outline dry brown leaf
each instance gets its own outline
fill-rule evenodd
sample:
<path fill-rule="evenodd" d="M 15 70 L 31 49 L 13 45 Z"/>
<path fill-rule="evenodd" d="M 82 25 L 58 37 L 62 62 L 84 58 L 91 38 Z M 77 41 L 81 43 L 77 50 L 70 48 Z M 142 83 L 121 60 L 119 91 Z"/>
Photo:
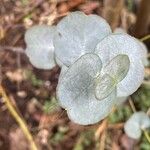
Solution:
<path fill-rule="evenodd" d="M 113 29 L 115 29 L 119 24 L 121 12 L 124 6 L 124 0 L 105 0 L 104 3 L 104 8 L 102 14 L 102 15 L 108 22 L 112 28 Z"/>

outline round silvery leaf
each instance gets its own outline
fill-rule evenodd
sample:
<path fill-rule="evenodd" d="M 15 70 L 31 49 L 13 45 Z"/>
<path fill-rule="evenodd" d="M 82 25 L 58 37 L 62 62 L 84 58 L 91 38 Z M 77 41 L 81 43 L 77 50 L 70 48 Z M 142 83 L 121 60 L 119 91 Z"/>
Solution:
<path fill-rule="evenodd" d="M 58 100 L 62 107 L 63 107 L 67 110 L 69 118 L 73 121 L 79 124 L 87 125 L 88 124 L 93 124 L 99 121 L 109 114 L 108 113 L 111 111 L 113 105 L 114 105 L 116 97 L 116 92 L 115 88 L 114 90 L 107 98 L 100 101 L 95 98 L 95 92 L 96 78 L 99 76 L 101 69 L 102 66 L 100 58 L 95 54 L 85 54 L 80 58 L 72 65 L 70 66 L 66 72 L 62 75 L 57 87 L 57 94 Z"/>
<path fill-rule="evenodd" d="M 73 101 L 76 102 L 86 93 L 88 96 L 88 92 L 91 85 L 92 86 L 95 79 L 100 73 L 102 65 L 101 62 L 100 58 L 95 54 L 88 54 L 84 55 L 80 58 L 71 66 L 68 69 L 65 73 L 62 72 L 61 78 L 59 81 L 57 88 L 57 96 L 60 103 L 63 107 L 71 106 L 73 103 Z M 66 70 L 66 68 L 63 69 Z"/>
<path fill-rule="evenodd" d="M 27 46 L 26 51 L 27 56 L 29 57 L 31 63 L 36 67 L 42 69 L 49 69 L 53 68 L 56 64 L 54 58 L 54 52 L 53 39 L 55 32 L 56 34 L 56 29 L 54 26 L 40 25 L 36 25 L 38 26 L 34 26 L 27 30 L 27 31 L 25 34 L 25 41 Z"/>
<path fill-rule="evenodd" d="M 74 62 L 81 56 L 87 53 L 93 52 L 95 47 L 98 43 L 98 42 L 111 33 L 111 30 L 107 22 L 102 18 L 96 15 L 86 15 L 82 12 L 74 12 L 72 13 L 71 13 L 60 21 L 57 26 L 57 33 L 54 39 L 54 44 L 56 57 L 57 57 L 67 66 L 69 66 Z"/>
<path fill-rule="evenodd" d="M 141 57 L 143 57 L 142 60 L 142 61 L 144 65 L 144 66 L 148 66 L 149 62 L 148 63 L 147 55 L 148 51 L 144 43 L 137 39 L 137 41 L 139 41 L 140 46 L 141 44 L 141 55 L 142 53 Z M 114 31 L 114 33 L 118 33 L 116 34 L 121 33 L 127 33 L 126 30 L 122 29 L 124 28 L 118 27 L 120 28 L 116 28 Z"/>
<path fill-rule="evenodd" d="M 142 58 L 143 56 L 142 61 L 144 65 L 144 66 L 148 66 L 149 62 L 148 63 L 147 55 L 148 51 L 144 43 L 139 40 L 136 40 L 140 42 L 139 43 L 141 46 L 141 56 Z M 122 28 L 116 28 L 114 31 L 114 33 L 126 33 L 126 31 Z"/>
<path fill-rule="evenodd" d="M 135 139 L 139 139 L 141 135 L 142 131 L 143 128 L 143 130 L 150 127 L 150 119 L 148 115 L 146 113 L 142 112 L 137 112 L 133 114 L 125 124 L 124 129 L 126 134 L 130 137 Z"/>
<path fill-rule="evenodd" d="M 100 101 L 95 98 L 95 94 L 94 96 L 93 94 L 89 97 L 80 98 L 80 102 L 79 100 L 78 103 L 74 103 L 72 106 L 67 108 L 67 112 L 69 117 L 73 122 L 83 125 L 87 125 L 94 124 L 100 121 L 106 117 L 107 116 L 108 116 L 116 102 L 116 88 L 108 97 Z M 92 88 L 94 88 L 93 86 Z"/>
<path fill-rule="evenodd" d="M 128 72 L 130 65 L 130 61 L 128 56 L 123 54 L 120 54 L 118 55 L 111 60 L 106 66 L 104 69 L 104 72 L 108 74 L 114 79 L 116 83 L 118 83 L 123 80 L 126 76 Z"/>
<path fill-rule="evenodd" d="M 110 75 L 106 74 L 101 77 L 97 77 L 99 78 L 96 80 L 97 85 L 96 83 L 95 94 L 95 95 L 98 100 L 102 100 L 110 95 L 111 92 L 115 89 L 116 83 L 115 81 Z"/>
<path fill-rule="evenodd" d="M 103 68 L 102 71 L 104 71 L 105 67 L 109 61 L 113 59 L 115 57 L 120 54 L 124 54 L 128 56 L 130 61 L 130 65 L 129 70 L 126 76 L 122 81 L 118 83 L 117 88 L 117 97 L 122 97 L 130 95 L 138 89 L 142 82 L 144 77 L 144 67 L 141 60 L 142 60 L 142 56 L 141 47 L 138 41 L 134 38 L 126 34 L 112 34 L 103 39 L 97 46 L 95 50 L 95 53 L 98 54 L 101 59 L 103 64 Z"/>

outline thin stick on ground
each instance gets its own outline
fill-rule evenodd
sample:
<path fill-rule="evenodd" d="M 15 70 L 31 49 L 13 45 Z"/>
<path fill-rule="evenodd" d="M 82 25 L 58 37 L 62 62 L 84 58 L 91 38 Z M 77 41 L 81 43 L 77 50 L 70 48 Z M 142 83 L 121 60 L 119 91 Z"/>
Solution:
<path fill-rule="evenodd" d="M 148 35 L 147 35 L 144 37 L 139 40 L 142 41 L 142 42 L 147 40 L 150 39 L 150 34 Z"/>
<path fill-rule="evenodd" d="M 145 136 L 149 143 L 150 143 L 150 137 L 147 131 L 145 130 L 143 131 Z"/>
<path fill-rule="evenodd" d="M 109 120 L 105 119 L 103 121 L 99 126 L 95 133 L 95 139 L 98 140 L 102 133 L 107 127 L 108 123 L 108 121 Z"/>
<path fill-rule="evenodd" d="M 2 51 L 6 49 L 7 50 L 9 50 L 15 52 L 21 53 L 25 53 L 25 51 L 22 47 L 18 47 L 8 46 L 1 46 L 0 44 L 0 51 Z"/>
<path fill-rule="evenodd" d="M 30 143 L 30 149 L 33 150 L 38 150 L 36 145 L 30 132 L 27 127 L 26 123 L 25 122 L 16 111 L 11 102 L 8 96 L 7 96 L 5 91 L 2 85 L 0 85 L 0 93 L 3 98 L 4 101 L 7 108 L 16 121 L 19 125 L 23 132 L 25 136 L 28 140 Z"/>
<path fill-rule="evenodd" d="M 101 136 L 100 141 L 100 143 L 99 150 L 105 150 L 105 145 L 107 134 L 107 130 L 105 129 Z"/>
<path fill-rule="evenodd" d="M 134 104 L 131 98 L 129 98 L 129 103 L 131 108 L 134 113 L 136 112 L 136 109 Z"/>

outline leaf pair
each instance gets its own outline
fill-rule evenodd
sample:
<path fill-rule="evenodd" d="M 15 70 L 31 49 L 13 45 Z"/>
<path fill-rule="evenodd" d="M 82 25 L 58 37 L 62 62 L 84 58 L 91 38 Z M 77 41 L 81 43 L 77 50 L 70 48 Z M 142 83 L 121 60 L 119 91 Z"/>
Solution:
<path fill-rule="evenodd" d="M 118 55 L 112 59 L 106 66 L 103 70 L 103 71 L 105 74 L 104 76 L 100 77 L 100 81 L 98 83 L 96 87 L 96 96 L 98 99 L 102 99 L 104 98 L 111 93 L 113 89 L 117 86 L 118 83 L 124 79 L 128 72 L 130 65 L 130 61 L 127 55 Z M 105 89 L 106 90 L 101 90 L 101 89 Z"/>
<path fill-rule="evenodd" d="M 143 130 L 147 128 L 150 128 L 150 120 L 149 116 L 145 113 L 141 111 L 142 112 L 137 112 L 133 114 L 125 124 L 124 129 L 127 135 L 132 138 L 135 139 L 139 139 L 141 137 L 142 131 Z"/>
<path fill-rule="evenodd" d="M 90 53 L 88 53 L 79 58 L 74 64 L 70 66 L 66 72 L 61 76 L 57 89 L 57 93 L 58 99 L 62 107 L 66 108 L 70 119 L 77 123 L 86 125 L 87 124 L 92 124 L 97 122 L 105 117 L 111 110 L 116 101 L 116 87 L 117 83 L 121 81 L 126 75 L 129 67 L 130 62 L 129 61 L 128 56 L 124 55 L 119 55 L 112 60 L 107 66 L 105 70 L 105 74 L 101 75 L 102 63 L 98 55 Z M 115 66 L 115 72 L 114 69 L 109 67 L 113 66 L 111 65 Z M 89 113 L 91 114 L 87 117 L 85 117 Z"/>

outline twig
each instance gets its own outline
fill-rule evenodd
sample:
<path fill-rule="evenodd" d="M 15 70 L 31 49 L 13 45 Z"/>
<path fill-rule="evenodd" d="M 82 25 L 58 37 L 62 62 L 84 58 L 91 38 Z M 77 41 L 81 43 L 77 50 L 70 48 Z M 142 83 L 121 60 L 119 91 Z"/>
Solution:
<path fill-rule="evenodd" d="M 129 103 L 131 108 L 134 113 L 136 112 L 136 109 L 134 104 L 131 98 L 129 98 Z"/>
<path fill-rule="evenodd" d="M 125 123 L 118 123 L 114 124 L 108 124 L 108 128 L 111 129 L 118 129 L 123 128 L 124 124 Z"/>
<path fill-rule="evenodd" d="M 0 44 L 0 51 L 5 50 L 6 49 L 14 52 L 25 53 L 24 49 L 20 47 L 6 46 L 1 46 Z"/>
<path fill-rule="evenodd" d="M 147 131 L 145 130 L 143 130 L 145 136 L 149 143 L 150 143 L 150 137 Z"/>
<path fill-rule="evenodd" d="M 99 150 L 105 150 L 105 143 L 107 135 L 107 130 L 105 129 L 101 136 L 100 141 L 100 143 Z"/>
<path fill-rule="evenodd" d="M 149 58 L 150 57 L 150 53 L 148 53 L 147 58 Z"/>
<path fill-rule="evenodd" d="M 108 120 L 106 119 L 104 120 L 103 121 L 99 126 L 95 133 L 95 139 L 97 140 L 105 129 L 107 128 Z"/>
<path fill-rule="evenodd" d="M 143 81 L 142 84 L 146 85 L 150 85 L 150 81 Z"/>
<path fill-rule="evenodd" d="M 25 122 L 16 111 L 11 102 L 8 96 L 7 96 L 5 91 L 2 85 L 0 85 L 0 93 L 3 98 L 4 102 L 5 102 L 6 106 L 11 114 L 19 125 L 23 132 L 25 136 L 28 140 L 30 142 L 31 150 L 38 150 L 36 145 L 30 132 L 27 127 L 26 123 Z"/>
<path fill-rule="evenodd" d="M 144 37 L 139 40 L 142 41 L 142 42 L 147 40 L 150 39 L 150 34 L 148 35 L 147 35 Z"/>

